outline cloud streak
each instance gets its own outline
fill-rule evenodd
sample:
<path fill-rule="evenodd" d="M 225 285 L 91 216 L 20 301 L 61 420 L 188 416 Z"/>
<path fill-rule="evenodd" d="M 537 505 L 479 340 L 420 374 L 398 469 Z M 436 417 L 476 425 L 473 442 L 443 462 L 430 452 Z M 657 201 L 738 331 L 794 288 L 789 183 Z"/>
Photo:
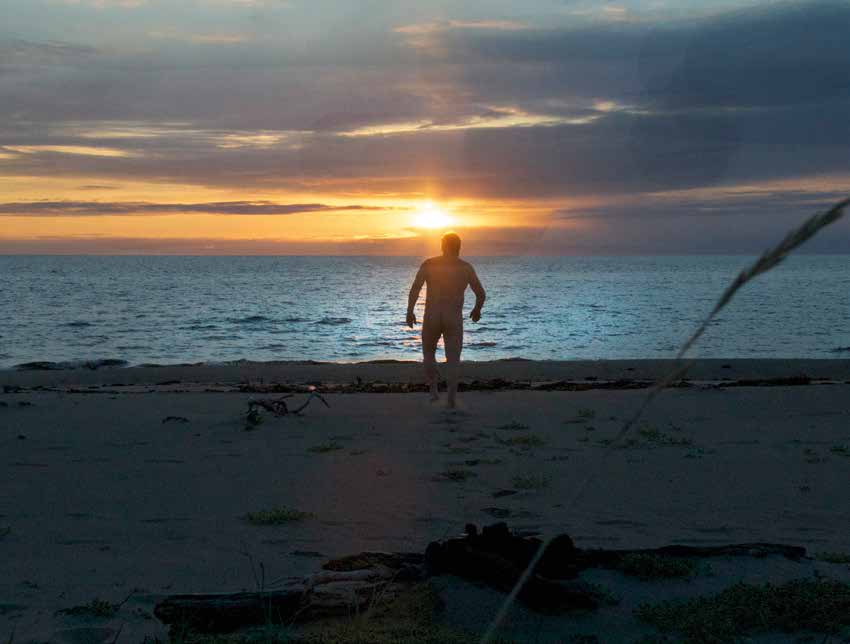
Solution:
<path fill-rule="evenodd" d="M 369 212 L 389 210 L 389 208 L 360 205 L 342 205 L 338 206 L 318 203 L 282 204 L 265 201 L 239 201 L 187 203 L 113 202 L 91 201 L 46 201 L 14 202 L 0 203 L 0 214 L 31 217 L 81 217 L 119 215 L 211 214 L 216 215 L 289 215 L 322 212 L 341 212 L 360 211 Z"/>

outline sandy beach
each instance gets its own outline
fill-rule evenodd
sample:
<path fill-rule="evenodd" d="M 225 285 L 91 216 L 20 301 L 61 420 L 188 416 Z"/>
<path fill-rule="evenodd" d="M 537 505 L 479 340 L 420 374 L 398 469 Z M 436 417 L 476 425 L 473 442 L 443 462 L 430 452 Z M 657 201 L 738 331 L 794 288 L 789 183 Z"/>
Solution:
<path fill-rule="evenodd" d="M 608 442 L 646 396 L 646 386 L 670 366 L 664 361 L 533 362 L 519 361 L 464 364 L 462 410 L 448 414 L 415 390 L 422 385 L 420 365 L 414 363 L 354 364 L 277 363 L 0 372 L 0 443 L 2 447 L 0 526 L 3 572 L 0 576 L 0 640 L 68 642 L 111 641 L 121 628 L 121 642 L 141 642 L 147 636 L 165 639 L 167 629 L 150 615 L 155 601 L 171 593 L 234 591 L 256 587 L 251 566 L 262 562 L 269 583 L 314 572 L 324 559 L 367 550 L 422 552 L 430 541 L 460 534 L 466 523 L 487 524 L 504 519 L 512 529 L 541 534 L 569 533 L 580 547 L 626 548 L 764 541 L 804 546 L 810 552 L 850 552 L 850 407 L 850 360 L 707 360 L 694 363 L 687 382 L 662 393 L 623 446 L 611 447 Z M 721 587 L 743 579 L 783 579 L 822 573 L 850 580 L 848 566 L 807 560 L 796 564 L 780 561 L 755 571 L 739 564 L 719 564 L 714 575 L 703 581 L 646 589 L 652 596 Z M 600 641 L 627 641 L 643 632 L 630 614 L 631 600 L 580 619 L 547 621 L 543 632 L 580 633 L 608 633 Z M 246 432 L 248 401 L 309 386 L 326 392 L 327 408 L 315 400 L 299 415 L 272 417 Z M 116 616 L 103 620 L 57 615 L 56 611 L 100 599 L 117 602 L 134 593 Z M 499 601 L 499 593 L 481 590 L 476 612 L 449 605 L 446 617 L 474 630 Z M 256 526 L 245 520 L 247 513 L 285 507 L 311 515 L 285 526 Z M 573 508 L 564 506 L 574 489 L 592 471 L 595 478 Z M 637 583 L 608 577 L 606 582 L 625 593 Z M 517 615 L 512 636 L 523 632 L 524 617 Z"/>

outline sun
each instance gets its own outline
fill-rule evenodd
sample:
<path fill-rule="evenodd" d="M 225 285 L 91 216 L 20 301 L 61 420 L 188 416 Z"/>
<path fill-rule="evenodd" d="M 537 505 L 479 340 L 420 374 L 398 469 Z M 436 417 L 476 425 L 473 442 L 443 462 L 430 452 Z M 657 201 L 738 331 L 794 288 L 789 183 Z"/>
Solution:
<path fill-rule="evenodd" d="M 453 224 L 453 220 L 446 211 L 432 203 L 428 202 L 419 208 L 415 214 L 414 224 L 417 228 L 434 229 L 447 228 Z"/>

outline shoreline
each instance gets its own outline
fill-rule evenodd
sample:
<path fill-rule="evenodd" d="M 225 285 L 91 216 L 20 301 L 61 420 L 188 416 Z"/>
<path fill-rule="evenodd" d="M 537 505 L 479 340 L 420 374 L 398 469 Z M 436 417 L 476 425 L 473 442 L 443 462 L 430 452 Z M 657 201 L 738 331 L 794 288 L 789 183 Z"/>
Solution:
<path fill-rule="evenodd" d="M 374 383 L 420 385 L 425 382 L 421 362 L 380 360 L 356 363 L 340 363 L 311 361 L 202 363 L 169 365 L 81 367 L 62 369 L 0 369 L 0 386 L 37 388 L 77 386 L 112 386 L 200 384 L 234 385 L 269 384 L 308 385 L 317 386 Z M 511 384 L 522 385 L 559 382 L 570 383 L 653 383 L 668 374 L 677 362 L 657 359 L 546 361 L 518 359 L 461 362 L 461 382 L 467 386 L 476 383 L 501 383 L 501 389 L 511 389 Z M 812 382 L 850 382 L 850 359 L 712 359 L 693 359 L 685 378 L 687 382 L 741 382 L 799 380 L 789 384 L 808 384 Z"/>

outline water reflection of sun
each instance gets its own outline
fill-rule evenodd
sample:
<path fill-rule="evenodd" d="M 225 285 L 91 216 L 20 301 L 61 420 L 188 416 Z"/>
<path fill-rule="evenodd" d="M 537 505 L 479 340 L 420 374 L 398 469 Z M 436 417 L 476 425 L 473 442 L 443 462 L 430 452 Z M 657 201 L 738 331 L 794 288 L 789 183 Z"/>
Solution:
<path fill-rule="evenodd" d="M 414 226 L 418 228 L 429 229 L 438 229 L 450 227 L 455 222 L 446 211 L 430 202 L 428 202 L 419 208 L 414 214 Z"/>

